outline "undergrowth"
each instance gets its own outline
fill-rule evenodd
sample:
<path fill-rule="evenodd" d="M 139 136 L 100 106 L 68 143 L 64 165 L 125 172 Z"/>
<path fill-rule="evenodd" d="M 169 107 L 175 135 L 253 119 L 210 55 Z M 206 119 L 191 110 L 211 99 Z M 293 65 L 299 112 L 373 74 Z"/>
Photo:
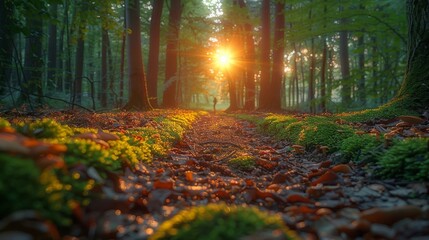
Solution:
<path fill-rule="evenodd" d="M 174 239 L 178 240 L 197 239 L 217 240 L 218 239 L 233 240 L 242 238 L 258 232 L 269 231 L 278 231 L 279 235 L 276 239 L 298 239 L 296 234 L 285 226 L 280 216 L 266 213 L 254 207 L 230 206 L 223 203 L 219 204 L 210 204 L 206 206 L 198 206 L 183 210 L 169 220 L 163 222 L 155 233 L 148 239 L 155 240 L 161 240 Z"/>
<path fill-rule="evenodd" d="M 0 219 L 18 210 L 31 209 L 36 210 L 49 219 L 53 220 L 59 227 L 71 225 L 71 217 L 73 206 L 86 207 L 96 195 L 92 191 L 99 183 L 94 179 L 88 176 L 86 172 L 90 168 L 97 169 L 101 178 L 107 178 L 105 172 L 121 173 L 125 167 L 132 168 L 139 163 L 150 163 L 153 158 L 164 154 L 175 142 L 180 140 L 183 134 L 202 112 L 180 111 L 165 111 L 160 113 L 160 117 L 140 127 L 136 125 L 129 129 L 121 128 L 116 131 L 103 131 L 92 128 L 75 127 L 63 124 L 59 120 L 48 118 L 34 120 L 28 119 L 13 119 L 12 123 L 0 117 L 0 134 L 4 134 L 1 140 L 10 145 L 12 149 L 0 148 L 0 159 L 0 197 L 4 200 L 0 210 Z M 50 144 L 54 146 L 62 146 L 65 151 L 61 153 L 57 152 L 38 154 L 36 150 L 42 147 L 49 148 Z M 39 165 L 47 161 L 54 161 L 62 164 L 48 167 Z"/>

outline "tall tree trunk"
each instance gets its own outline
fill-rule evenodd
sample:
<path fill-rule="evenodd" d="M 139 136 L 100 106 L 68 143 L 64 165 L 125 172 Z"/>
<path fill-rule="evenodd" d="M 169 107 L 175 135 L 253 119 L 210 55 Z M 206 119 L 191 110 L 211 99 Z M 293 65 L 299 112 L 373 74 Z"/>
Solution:
<path fill-rule="evenodd" d="M 327 111 L 326 102 L 327 102 L 326 95 L 326 82 L 327 62 L 327 46 L 326 39 L 327 38 L 323 37 L 323 46 L 322 57 L 321 62 L 322 60 L 321 73 L 320 90 L 321 102 L 320 107 L 322 112 L 326 112 Z"/>
<path fill-rule="evenodd" d="M 255 50 L 255 46 L 253 38 L 253 26 L 249 23 L 244 23 L 244 31 L 245 39 L 244 38 L 245 45 L 245 62 L 246 66 L 245 85 L 245 97 L 244 110 L 254 110 L 255 106 L 255 66 L 255 56 L 256 58 Z M 246 4 L 244 0 L 238 0 L 240 8 L 244 8 L 248 11 Z M 246 17 L 248 18 L 248 12 Z"/>
<path fill-rule="evenodd" d="M 164 85 L 163 100 L 163 106 L 169 108 L 173 108 L 178 106 L 177 97 L 176 95 L 178 78 L 178 68 L 177 64 L 178 58 L 178 50 L 179 36 L 181 13 L 182 11 L 181 0 L 170 0 L 169 25 L 167 35 L 166 60 L 165 79 Z"/>
<path fill-rule="evenodd" d="M 339 52 L 341 71 L 341 75 L 342 79 L 341 84 L 341 92 L 342 102 L 343 106 L 349 106 L 351 102 L 351 92 L 350 73 L 350 69 L 348 43 L 348 32 L 346 31 L 341 31 L 340 33 L 339 46 Z"/>
<path fill-rule="evenodd" d="M 126 42 L 127 28 L 126 13 L 127 11 L 125 7 L 124 12 L 124 31 L 122 32 L 121 47 L 120 64 L 119 91 L 119 106 L 123 106 L 124 91 L 125 73 L 125 56 Z"/>
<path fill-rule="evenodd" d="M 42 97 L 43 93 L 42 88 L 42 82 L 43 62 L 42 49 L 43 23 L 41 19 L 36 19 L 29 17 L 26 20 L 27 27 L 30 31 L 29 35 L 26 38 L 25 54 L 24 65 L 24 80 L 21 86 L 21 93 L 20 100 L 25 101 L 29 101 L 31 104 L 30 97 L 30 93 L 32 92 L 37 94 L 37 103 L 40 104 L 42 103 Z"/>
<path fill-rule="evenodd" d="M 13 51 L 13 37 L 14 39 L 13 28 L 14 22 L 13 17 L 14 9 L 14 5 L 12 1 L 4 0 L 0 0 L 0 95 L 4 93 L 6 88 L 9 84 L 11 70 Z"/>
<path fill-rule="evenodd" d="M 284 12 L 285 6 L 284 2 L 280 1 L 275 4 L 275 20 L 274 33 L 273 56 L 273 67 L 271 83 L 271 102 L 269 108 L 273 110 L 281 110 L 281 100 L 282 84 L 284 73 L 284 59 L 285 37 L 284 35 L 285 31 L 285 16 Z"/>
<path fill-rule="evenodd" d="M 84 62 L 84 49 L 85 45 L 83 37 L 80 32 L 80 35 L 77 41 L 76 55 L 75 58 L 75 73 L 73 83 L 73 99 L 72 103 L 79 104 L 79 106 L 82 102 L 82 84 L 83 80 Z"/>
<path fill-rule="evenodd" d="M 407 0 L 408 43 L 407 50 L 407 66 L 404 79 L 401 87 L 395 99 L 402 101 L 404 107 L 408 107 L 416 110 L 420 110 L 425 107 L 427 109 L 429 105 L 429 54 L 429 2 L 426 0 Z"/>
<path fill-rule="evenodd" d="M 314 42 L 314 38 L 312 38 L 311 41 L 311 53 L 309 57 L 310 59 L 309 79 L 308 94 L 308 100 L 310 108 L 310 112 L 313 113 L 315 113 L 316 109 L 315 108 L 315 101 L 314 103 L 315 95 L 315 74 L 316 62 L 315 53 Z"/>
<path fill-rule="evenodd" d="M 157 87 L 158 83 L 159 61 L 160 37 L 160 31 L 162 12 L 164 0 L 157 0 L 153 2 L 153 8 L 151 17 L 150 30 L 149 56 L 148 65 L 148 79 L 147 77 L 148 85 L 148 92 L 151 104 L 154 108 L 158 106 Z"/>
<path fill-rule="evenodd" d="M 106 108 L 107 106 L 107 96 L 108 76 L 108 32 L 106 29 L 102 28 L 101 32 L 102 38 L 101 45 L 102 43 L 101 52 L 101 86 L 100 101 L 101 107 Z"/>
<path fill-rule="evenodd" d="M 57 79 L 58 79 L 57 74 L 57 25 L 54 21 L 49 24 L 49 33 L 48 46 L 48 57 L 47 84 L 47 90 L 50 92 L 56 89 Z M 54 3 L 50 5 L 50 13 L 52 18 L 56 20 L 57 18 L 57 7 L 58 5 Z"/>
<path fill-rule="evenodd" d="M 260 84 L 259 105 L 259 109 L 267 109 L 270 104 L 270 74 L 271 70 L 270 57 L 270 0 L 263 0 L 262 4 L 261 13 L 261 45 L 260 62 L 261 80 Z"/>
<path fill-rule="evenodd" d="M 142 58 L 141 40 L 140 17 L 140 0 L 126 0 L 126 12 L 127 10 L 126 18 L 127 26 L 131 31 L 127 39 L 128 41 L 127 47 L 128 53 L 128 60 L 129 68 L 128 66 L 129 80 L 129 100 L 125 107 L 126 109 L 147 110 L 152 109 L 148 98 L 147 87 Z"/>

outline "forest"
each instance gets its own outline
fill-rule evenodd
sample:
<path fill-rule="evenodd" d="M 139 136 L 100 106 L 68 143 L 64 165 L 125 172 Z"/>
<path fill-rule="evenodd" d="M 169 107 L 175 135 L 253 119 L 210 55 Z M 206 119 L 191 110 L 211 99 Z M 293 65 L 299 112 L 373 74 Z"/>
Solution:
<path fill-rule="evenodd" d="M 424 0 L 218 0 L 0 0 L 0 235 L 0 239 L 306 239 L 424 239 L 429 237 L 429 2 Z"/>

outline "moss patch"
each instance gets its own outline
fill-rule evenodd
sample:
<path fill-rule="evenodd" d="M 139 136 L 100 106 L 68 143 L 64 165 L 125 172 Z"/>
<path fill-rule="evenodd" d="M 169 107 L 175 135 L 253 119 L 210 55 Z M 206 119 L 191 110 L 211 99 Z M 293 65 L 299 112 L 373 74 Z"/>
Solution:
<path fill-rule="evenodd" d="M 210 204 L 208 205 L 195 207 L 183 210 L 169 220 L 165 221 L 154 234 L 149 238 L 152 240 L 159 240 L 174 239 L 178 240 L 197 239 L 218 240 L 216 239 L 234 240 L 257 232 L 266 231 L 272 231 L 276 230 L 287 239 L 299 239 L 296 235 L 284 225 L 281 219 L 278 215 L 274 215 L 263 212 L 254 207 L 228 206 L 225 204 Z"/>

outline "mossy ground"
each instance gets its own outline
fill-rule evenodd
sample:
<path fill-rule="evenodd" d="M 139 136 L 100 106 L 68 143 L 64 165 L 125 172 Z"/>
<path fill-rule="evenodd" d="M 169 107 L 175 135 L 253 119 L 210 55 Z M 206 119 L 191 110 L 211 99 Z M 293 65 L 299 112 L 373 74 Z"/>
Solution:
<path fill-rule="evenodd" d="M 134 126 L 130 129 L 122 128 L 115 131 L 102 131 L 115 137 L 115 140 L 103 140 L 100 136 L 96 135 L 99 130 L 95 128 L 77 127 L 60 123 L 61 119 L 45 118 L 36 120 L 22 119 L 11 119 L 12 124 L 5 119 L 0 118 L 0 129 L 11 128 L 19 136 L 28 137 L 35 144 L 56 144 L 66 146 L 66 151 L 62 154 L 54 157 L 64 162 L 64 167 L 40 169 L 36 160 L 46 158 L 46 155 L 37 156 L 8 152 L 6 148 L 0 155 L 0 162 L 2 166 L 0 173 L 0 197 L 5 200 L 0 209 L 0 218 L 19 210 L 32 209 L 39 211 L 46 217 L 54 221 L 60 226 L 68 226 L 71 222 L 71 208 L 75 204 L 85 207 L 95 196 L 91 191 L 98 183 L 82 173 L 82 169 L 94 168 L 100 170 L 100 176 L 105 179 L 106 175 L 102 173 L 108 171 L 120 174 L 124 167 L 132 168 L 139 163 L 150 162 L 155 157 L 165 154 L 172 144 L 179 140 L 184 133 L 202 112 L 180 111 L 164 111 L 153 123 L 142 126 Z M 88 136 L 96 136 L 92 138 L 81 138 L 82 134 Z"/>
<path fill-rule="evenodd" d="M 206 206 L 198 206 L 183 210 L 169 220 L 164 222 L 150 239 L 153 240 L 161 240 L 174 239 L 178 240 L 193 239 L 197 240 L 200 239 L 215 240 L 219 239 L 232 240 L 239 239 L 257 232 L 266 231 L 277 231 L 282 239 L 298 239 L 297 235 L 286 227 L 280 217 L 276 215 L 266 213 L 254 207 L 231 206 L 221 203 L 219 204 L 210 204 Z"/>

